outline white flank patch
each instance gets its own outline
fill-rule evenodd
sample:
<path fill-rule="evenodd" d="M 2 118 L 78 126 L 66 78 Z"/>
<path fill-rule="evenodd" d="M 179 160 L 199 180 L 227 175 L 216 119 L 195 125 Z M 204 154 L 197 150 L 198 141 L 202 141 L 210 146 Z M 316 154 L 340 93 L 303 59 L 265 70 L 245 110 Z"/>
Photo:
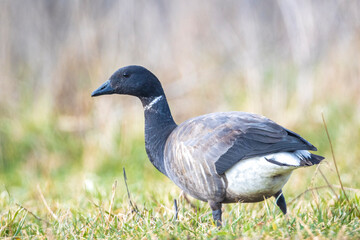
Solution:
<path fill-rule="evenodd" d="M 270 154 L 264 157 L 270 159 L 281 164 L 297 167 L 300 166 L 300 161 L 299 157 L 296 153 L 284 152 L 278 152 L 280 153 Z"/>
<path fill-rule="evenodd" d="M 282 188 L 289 178 L 293 169 L 299 168 L 300 161 L 296 153 L 280 152 L 281 153 L 271 154 L 265 156 L 255 157 L 248 159 L 241 160 L 231 168 L 225 172 L 228 182 L 228 187 L 227 191 L 234 195 L 241 196 L 254 197 L 265 193 L 270 194 L 274 194 Z M 283 166 L 272 163 L 265 159 L 271 159 L 281 164 L 285 164 L 289 166 Z M 300 152 L 304 155 L 307 153 Z"/>
<path fill-rule="evenodd" d="M 147 105 L 144 107 L 144 110 L 148 110 L 155 104 L 160 101 L 163 97 L 164 96 L 159 96 L 157 97 Z"/>

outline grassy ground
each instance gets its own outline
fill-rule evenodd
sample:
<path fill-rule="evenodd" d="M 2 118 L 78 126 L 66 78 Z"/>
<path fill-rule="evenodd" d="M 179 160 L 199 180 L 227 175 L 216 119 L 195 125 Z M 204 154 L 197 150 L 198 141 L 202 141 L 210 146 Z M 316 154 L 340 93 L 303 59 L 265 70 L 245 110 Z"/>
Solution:
<path fill-rule="evenodd" d="M 266 239 L 279 238 L 360 239 L 359 213 L 360 175 L 358 171 L 360 152 L 360 61 L 357 61 L 360 49 L 359 1 L 283 1 L 215 1 L 161 1 L 157 0 L 137 1 L 23 1 L 1 0 L 0 8 L 0 238 L 75 238 L 184 238 L 215 239 L 259 238 Z M 175 119 L 179 124 L 189 118 L 216 111 L 245 111 L 261 114 L 298 133 L 315 145 L 326 158 L 320 166 L 296 170 L 283 190 L 288 203 L 288 214 L 284 217 L 271 198 L 262 203 L 224 205 L 224 227 L 220 230 L 214 226 L 208 204 L 192 199 L 186 200 L 177 187 L 154 168 L 148 160 L 144 149 L 142 108 L 139 101 L 131 97 L 110 96 L 92 99 L 89 94 L 109 77 L 117 68 L 128 64 L 140 64 L 152 70 L 161 80 Z M 327 123 L 339 172 L 345 191 L 341 191 L 341 185 L 333 160 L 333 156 L 322 119 L 322 112 Z M 126 168 L 128 187 L 134 207 L 130 203 L 123 176 L 123 168 Z M 174 199 L 178 201 L 178 219 L 174 220 Z"/>
<path fill-rule="evenodd" d="M 136 204 L 136 210 L 128 205 L 128 199 L 124 196 L 112 195 L 110 188 L 107 196 L 101 196 L 101 193 L 91 194 L 84 192 L 79 194 L 76 200 L 60 201 L 48 195 L 43 200 L 43 194 L 49 192 L 40 190 L 36 193 L 37 197 L 31 201 L 27 201 L 20 205 L 15 200 L 3 193 L 1 197 L 1 205 L 6 205 L 1 214 L 1 236 L 27 238 L 37 237 L 58 238 L 121 238 L 125 239 L 134 238 L 188 238 L 211 239 L 217 236 L 221 236 L 226 239 L 235 239 L 243 237 L 252 238 L 312 238 L 318 235 L 320 239 L 337 238 L 351 238 L 355 239 L 359 237 L 359 215 L 353 208 L 359 205 L 359 199 L 353 194 L 349 194 L 350 205 L 342 194 L 337 198 L 321 191 L 306 195 L 289 203 L 289 212 L 285 217 L 275 206 L 273 200 L 269 200 L 264 203 L 252 204 L 236 204 L 225 206 L 224 227 L 219 231 L 212 222 L 209 208 L 203 203 L 197 204 L 193 207 L 181 198 L 179 202 L 179 218 L 175 222 L 172 199 L 178 197 L 173 192 L 162 195 L 156 199 L 152 198 L 141 201 L 142 196 L 137 195 L 133 199 Z"/>
<path fill-rule="evenodd" d="M 131 193 L 131 205 L 120 176 L 113 186 L 88 181 L 82 189 L 74 189 L 78 179 L 66 179 L 67 183 L 48 180 L 35 185 L 29 184 L 28 189 L 15 190 L 1 189 L 0 204 L 1 208 L 0 215 L 1 223 L 0 236 L 4 238 L 11 237 L 30 238 L 34 237 L 45 238 L 137 238 L 189 238 L 212 239 L 218 235 L 226 239 L 249 238 L 312 238 L 316 236 L 322 239 L 333 238 L 346 238 L 355 239 L 360 237 L 360 228 L 359 213 L 356 209 L 359 205 L 358 190 L 347 190 L 347 198 L 342 194 L 335 195 L 327 188 L 321 188 L 305 192 L 296 197 L 292 196 L 287 197 L 289 211 L 286 216 L 282 215 L 272 199 L 257 204 L 233 204 L 224 206 L 224 226 L 221 230 L 217 229 L 212 221 L 211 212 L 207 204 L 193 200 L 187 201 L 171 183 L 162 179 L 154 180 L 149 184 L 142 185 L 144 189 L 137 191 L 131 189 L 142 189 L 131 183 L 134 179 L 129 176 L 129 186 Z M 173 199 L 177 199 L 179 212 L 178 219 L 174 221 L 174 210 Z M 335 193 L 339 192 L 338 188 L 334 187 Z"/>
<path fill-rule="evenodd" d="M 82 137 L 75 137 L 53 129 L 57 129 L 45 120 L 50 125 L 42 124 L 40 128 L 29 123 L 25 130 L 19 128 L 18 139 L 12 136 L 14 142 L 3 148 L 2 154 L 24 154 L 45 159 L 22 165 L 6 166 L 10 171 L 1 173 L 0 202 L 0 237 L 5 238 L 100 238 L 188 238 L 211 239 L 218 237 L 226 239 L 251 238 L 298 238 L 341 239 L 346 238 L 355 239 L 360 237 L 359 190 L 347 186 L 358 187 L 358 181 L 351 186 L 345 175 L 345 194 L 341 190 L 330 152 L 326 153 L 327 159 L 317 168 L 313 167 L 295 171 L 284 191 L 288 204 L 288 213 L 285 217 L 276 206 L 273 198 L 256 204 L 231 204 L 223 206 L 224 227 L 220 230 L 216 228 L 212 220 L 211 210 L 207 204 L 182 195 L 180 190 L 169 180 L 156 171 L 146 157 L 141 136 L 126 140 L 118 136 L 118 151 L 106 153 L 102 150 L 96 149 L 89 153 Z M 84 157 L 84 153 L 93 155 L 100 163 L 95 167 L 71 163 L 71 158 Z M 124 179 L 122 168 L 126 168 L 128 188 L 130 193 L 129 199 Z M 175 220 L 174 199 L 178 202 L 178 219 Z M 2 130 L 2 145 L 6 144 L 6 131 Z M 36 155 L 34 149 L 47 152 Z M 10 147 L 22 147 L 21 151 L 16 151 Z M 340 162 L 340 169 L 344 170 L 344 164 Z M 6 120 L 1 123 L 6 127 Z M 42 148 L 33 144 L 41 144 Z M 27 124 L 21 123 L 22 128 Z M 352 179 L 359 179 L 354 175 Z M 13 120 L 9 125 L 15 124 Z"/>

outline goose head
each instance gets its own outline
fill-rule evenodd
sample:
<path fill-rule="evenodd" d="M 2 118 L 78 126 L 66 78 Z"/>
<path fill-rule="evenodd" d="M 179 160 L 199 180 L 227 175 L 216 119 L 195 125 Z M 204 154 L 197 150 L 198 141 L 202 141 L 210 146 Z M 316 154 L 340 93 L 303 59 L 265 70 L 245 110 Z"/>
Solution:
<path fill-rule="evenodd" d="M 141 66 L 131 65 L 119 69 L 105 82 L 97 89 L 90 95 L 93 97 L 104 95 L 115 94 L 130 95 L 135 96 L 141 99 L 147 98 L 151 98 L 160 96 L 164 94 L 163 90 L 159 81 L 155 75 L 145 68 Z"/>

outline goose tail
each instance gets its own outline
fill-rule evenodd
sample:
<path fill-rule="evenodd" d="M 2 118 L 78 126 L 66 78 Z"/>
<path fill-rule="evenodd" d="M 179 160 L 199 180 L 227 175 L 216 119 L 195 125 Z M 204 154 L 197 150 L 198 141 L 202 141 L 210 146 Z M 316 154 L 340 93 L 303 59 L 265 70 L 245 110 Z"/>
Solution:
<path fill-rule="evenodd" d="M 300 162 L 300 166 L 310 166 L 318 164 L 324 159 L 324 157 L 319 155 L 314 154 L 307 151 L 301 150 L 297 151 L 295 151 L 294 154 L 299 158 Z"/>

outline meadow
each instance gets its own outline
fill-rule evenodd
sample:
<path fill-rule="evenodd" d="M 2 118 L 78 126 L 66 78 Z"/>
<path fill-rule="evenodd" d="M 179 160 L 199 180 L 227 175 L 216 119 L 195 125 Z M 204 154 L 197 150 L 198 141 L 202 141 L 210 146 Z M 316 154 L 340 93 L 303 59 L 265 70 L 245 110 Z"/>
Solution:
<path fill-rule="evenodd" d="M 357 1 L 298 2 L 282 1 L 198 1 L 194 3 L 157 1 L 16 1 L 6 0 L 0 2 L 0 97 L 0 238 L 79 239 L 281 239 L 360 239 L 360 177 L 358 170 L 360 159 L 360 62 L 360 7 Z M 296 170 L 283 190 L 288 204 L 288 214 L 284 217 L 272 198 L 260 203 L 223 205 L 224 226 L 220 230 L 214 225 L 208 204 L 184 195 L 173 183 L 154 168 L 147 158 L 144 146 L 144 120 L 140 100 L 126 96 L 109 96 L 93 99 L 89 95 L 118 68 L 130 64 L 143 65 L 155 73 L 163 84 L 175 121 L 180 123 L 189 118 L 216 111 L 245 111 L 261 114 L 298 133 L 315 145 L 326 159 L 319 166 Z M 177 203 L 179 215 L 175 218 L 174 199 Z"/>

